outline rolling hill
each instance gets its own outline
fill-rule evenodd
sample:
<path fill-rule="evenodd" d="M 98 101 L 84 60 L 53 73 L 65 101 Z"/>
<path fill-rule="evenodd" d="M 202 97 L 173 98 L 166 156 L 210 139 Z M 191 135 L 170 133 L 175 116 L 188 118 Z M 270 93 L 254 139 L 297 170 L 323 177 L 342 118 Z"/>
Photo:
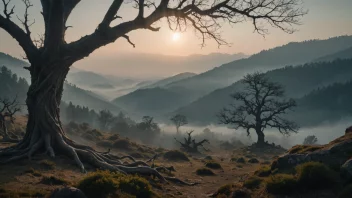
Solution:
<path fill-rule="evenodd" d="M 139 89 L 135 91 L 124 96 L 117 98 L 111 102 L 121 107 L 125 110 L 140 117 L 146 115 L 155 117 L 159 118 L 164 115 L 166 109 L 170 110 L 174 110 L 183 105 L 187 104 L 189 96 L 184 95 L 176 90 L 170 90 L 158 87 L 154 88 L 144 89 Z"/>
<path fill-rule="evenodd" d="M 101 98 L 94 93 L 80 88 L 74 85 L 69 84 L 65 83 L 64 88 L 64 90 L 62 100 L 66 102 L 67 103 L 71 102 L 74 104 L 88 107 L 97 111 L 106 109 L 116 114 L 123 110 L 112 103 Z"/>
<path fill-rule="evenodd" d="M 143 97 L 137 97 L 133 94 L 128 94 L 122 97 L 124 101 L 132 101 L 140 106 L 154 106 L 161 113 L 168 113 L 174 111 L 181 106 L 176 107 L 179 105 L 189 107 L 193 105 L 197 106 L 198 102 L 202 100 L 208 101 L 196 108 L 191 108 L 190 112 L 186 113 L 196 120 L 196 117 L 204 111 L 210 113 L 212 118 L 214 112 L 218 110 L 216 105 L 210 101 L 217 101 L 217 103 L 223 105 L 227 100 L 221 96 L 218 98 L 214 95 L 203 98 L 202 97 L 214 91 L 217 89 L 228 89 L 228 94 L 233 88 L 224 88 L 241 79 L 243 75 L 255 71 L 265 71 L 278 68 L 282 68 L 288 65 L 294 65 L 302 63 L 311 62 L 318 59 L 332 54 L 336 57 L 342 54 L 341 52 L 352 46 L 352 36 L 343 36 L 324 40 L 316 40 L 301 42 L 295 42 L 268 50 L 263 51 L 246 59 L 237 60 L 208 71 L 204 73 L 168 84 L 163 87 L 163 95 L 154 95 L 156 90 L 150 89 L 143 91 Z M 128 111 L 140 111 L 135 113 L 145 114 L 144 108 L 136 109 L 133 104 L 125 107 L 126 103 L 119 103 L 119 97 L 113 102 Z M 175 91 L 177 94 L 178 100 L 173 104 L 158 107 L 157 101 L 161 104 L 165 103 L 171 98 L 175 97 Z M 145 100 L 144 97 L 149 98 L 149 100 Z M 183 107 L 181 111 L 184 112 Z M 207 120 L 210 121 L 209 117 Z M 187 104 L 192 103 L 191 105 Z"/>
<path fill-rule="evenodd" d="M 78 62 L 75 66 L 97 73 L 103 73 L 105 74 L 123 77 L 130 77 L 147 80 L 154 80 L 184 72 L 201 73 L 213 68 L 219 65 L 247 57 L 249 56 L 241 53 L 235 54 L 213 53 L 204 55 L 200 54 L 195 54 L 187 56 L 140 53 L 120 53 L 109 56 L 102 56 L 92 57 Z"/>
<path fill-rule="evenodd" d="M 325 62 L 311 63 L 294 67 L 290 66 L 283 68 L 270 71 L 265 74 L 273 81 L 282 84 L 285 88 L 287 96 L 299 99 L 309 93 L 313 90 L 322 87 L 338 82 L 345 82 L 352 79 L 352 59 L 345 60 L 336 60 L 332 62 Z M 232 102 L 232 101 L 229 95 L 240 90 L 242 85 L 238 82 L 224 88 L 218 89 L 190 104 L 181 108 L 171 114 L 182 114 L 188 117 L 191 122 L 197 124 L 204 124 L 217 123 L 216 114 L 224 107 Z"/>
<path fill-rule="evenodd" d="M 352 116 L 352 105 L 351 101 L 352 93 L 350 90 L 352 90 L 352 81 L 349 81 L 345 83 L 335 83 L 331 85 L 317 89 L 306 95 L 297 101 L 298 105 L 297 109 L 293 112 L 287 116 L 287 117 L 296 121 L 299 125 L 304 126 L 316 126 L 325 122 L 335 122 L 348 117 L 348 118 Z"/>
<path fill-rule="evenodd" d="M 339 37 L 332 38 L 325 40 L 315 40 L 300 42 L 293 42 L 282 46 L 267 50 L 264 50 L 257 54 L 253 55 L 246 59 L 242 59 L 231 62 L 198 75 L 187 79 L 170 84 L 169 87 L 184 87 L 195 92 L 200 96 L 207 94 L 216 89 L 230 85 L 246 74 L 258 70 L 263 72 L 271 69 L 275 69 L 283 67 L 287 65 L 294 65 L 307 63 L 322 57 L 342 51 L 352 46 L 352 36 L 341 36 Z"/>
<path fill-rule="evenodd" d="M 319 62 L 319 61 L 323 62 L 332 61 L 336 59 L 348 59 L 352 58 L 352 47 L 349 48 L 344 50 L 343 50 L 333 54 L 329 55 L 319 58 L 313 62 Z"/>
<path fill-rule="evenodd" d="M 167 86 L 169 84 L 174 83 L 178 81 L 186 79 L 194 76 L 197 75 L 197 74 L 189 72 L 184 72 L 186 73 L 182 73 L 163 79 L 158 81 L 154 83 L 141 88 L 142 89 L 148 88 L 163 87 Z"/>

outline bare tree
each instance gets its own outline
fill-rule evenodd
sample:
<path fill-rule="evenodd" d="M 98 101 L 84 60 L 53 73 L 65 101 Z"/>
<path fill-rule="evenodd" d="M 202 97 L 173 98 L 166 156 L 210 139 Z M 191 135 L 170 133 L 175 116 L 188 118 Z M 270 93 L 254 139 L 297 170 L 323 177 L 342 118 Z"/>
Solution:
<path fill-rule="evenodd" d="M 199 151 L 198 147 L 202 147 L 205 151 L 210 151 L 204 147 L 203 144 L 206 143 L 210 143 L 209 140 L 205 139 L 201 140 L 203 141 L 196 142 L 196 141 L 193 137 L 193 140 L 191 135 L 195 131 L 193 130 L 189 132 L 186 132 L 188 136 L 187 138 L 184 138 L 184 142 L 182 142 L 174 138 L 176 142 L 177 142 L 181 145 L 181 149 L 187 152 L 192 153 L 199 153 Z"/>
<path fill-rule="evenodd" d="M 179 134 L 179 129 L 180 127 L 185 125 L 188 124 L 188 121 L 186 116 L 179 114 L 178 114 L 174 116 L 170 119 L 172 121 L 176 128 L 177 134 Z"/>
<path fill-rule="evenodd" d="M 6 121 L 8 120 L 13 123 L 14 123 L 15 118 L 14 115 L 21 110 L 18 104 L 17 97 L 12 100 L 12 101 L 8 99 L 7 98 L 3 99 L 0 98 L 0 134 L 3 138 L 2 141 L 5 142 L 10 142 L 15 143 L 19 142 L 19 138 L 14 134 L 8 131 L 7 124 L 6 126 Z"/>
<path fill-rule="evenodd" d="M 245 87 L 243 92 L 238 92 L 232 95 L 232 98 L 237 102 L 229 107 L 231 108 L 225 108 L 218 114 L 220 123 L 233 125 L 235 129 L 242 128 L 246 129 L 249 136 L 250 134 L 250 130 L 255 130 L 258 137 L 257 144 L 260 145 L 264 145 L 264 129 L 269 127 L 278 129 L 281 134 L 288 135 L 292 132 L 297 132 L 298 127 L 294 122 L 284 119 L 282 115 L 287 113 L 287 112 L 297 105 L 293 99 L 287 100 L 283 99 L 284 95 L 284 89 L 280 84 L 272 82 L 262 73 L 247 74 L 241 82 Z"/>
<path fill-rule="evenodd" d="M 67 22 L 72 12 L 82 0 L 40 0 L 44 22 L 44 31 L 43 44 L 35 46 L 30 29 L 32 22 L 27 12 L 32 6 L 30 0 L 22 0 L 25 5 L 25 14 L 20 18 L 22 28 L 12 20 L 15 10 L 11 5 L 11 0 L 3 0 L 3 12 L 0 16 L 0 27 L 14 38 L 23 49 L 31 66 L 25 68 L 31 73 L 31 84 L 27 93 L 28 119 L 26 134 L 23 139 L 18 145 L 0 150 L 0 162 L 5 163 L 32 156 L 40 150 L 44 148 L 50 156 L 54 157 L 57 151 L 73 158 L 82 171 L 85 171 L 82 161 L 99 168 L 120 171 L 126 173 L 149 173 L 155 175 L 164 181 L 166 179 L 149 167 L 132 167 L 124 166 L 118 161 L 95 151 L 89 147 L 80 145 L 69 139 L 64 133 L 60 119 L 59 108 L 63 90 L 63 84 L 72 64 L 88 56 L 98 48 L 114 42 L 120 38 L 126 39 L 131 45 L 136 46 L 127 34 L 139 29 L 146 29 L 152 31 L 157 31 L 161 28 L 154 25 L 164 17 L 167 21 L 170 29 L 178 31 L 184 31 L 188 28 L 192 28 L 200 35 L 203 46 L 206 39 L 213 39 L 220 45 L 229 44 L 221 37 L 220 30 L 223 21 L 232 24 L 247 21 L 253 24 L 254 30 L 261 34 L 267 34 L 265 26 L 269 25 L 280 29 L 285 32 L 290 33 L 294 32 L 293 25 L 299 24 L 301 17 L 307 13 L 301 7 L 301 0 L 178 0 L 174 1 L 166 0 L 155 1 L 151 0 L 137 0 L 133 1 L 113 0 L 103 18 L 92 33 L 72 42 L 65 42 L 65 35 L 68 28 Z M 115 19 L 121 19 L 118 13 L 123 3 L 131 5 L 136 8 L 138 13 L 134 19 L 116 23 Z"/>

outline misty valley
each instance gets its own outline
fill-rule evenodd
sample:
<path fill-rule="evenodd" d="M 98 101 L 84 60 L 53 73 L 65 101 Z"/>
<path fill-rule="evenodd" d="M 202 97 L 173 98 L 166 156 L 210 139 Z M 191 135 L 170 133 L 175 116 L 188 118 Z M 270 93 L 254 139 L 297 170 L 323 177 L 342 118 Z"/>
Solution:
<path fill-rule="evenodd" d="M 336 6 L 340 6 L 341 14 L 350 15 L 351 2 L 321 0 L 323 7 L 306 0 L 199 0 L 155 1 L 151 0 L 88 2 L 77 0 L 36 1 L 26 0 L 1 0 L 0 9 L 0 198 L 34 197 L 57 198 L 147 198 L 168 197 L 261 198 L 352 198 L 352 51 L 352 29 L 347 25 L 351 19 L 326 21 L 329 31 L 323 29 L 317 19 L 323 11 L 333 11 L 328 16 L 338 13 Z M 79 16 L 89 13 L 90 23 Z"/>

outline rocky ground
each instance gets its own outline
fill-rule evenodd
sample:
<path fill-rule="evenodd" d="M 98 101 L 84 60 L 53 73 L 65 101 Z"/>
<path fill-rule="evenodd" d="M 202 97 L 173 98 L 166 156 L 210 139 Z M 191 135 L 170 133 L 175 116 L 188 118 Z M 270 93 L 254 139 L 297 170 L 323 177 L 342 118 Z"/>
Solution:
<path fill-rule="evenodd" d="M 263 149 L 259 149 L 254 146 L 227 150 L 216 149 L 218 150 L 195 155 L 174 151 L 138 144 L 128 139 L 91 129 L 84 129 L 71 126 L 67 131 L 70 137 L 81 143 L 89 145 L 100 151 L 106 151 L 111 147 L 111 153 L 119 155 L 131 155 L 137 160 L 146 161 L 157 154 L 158 156 L 152 165 L 157 166 L 173 167 L 175 171 L 167 171 L 162 173 L 163 175 L 176 177 L 188 183 L 196 183 L 196 185 L 190 186 L 177 183 L 168 183 L 162 184 L 147 176 L 143 176 L 151 186 L 154 197 L 253 197 L 334 197 L 345 198 L 352 197 L 352 171 L 351 167 L 352 147 L 352 134 L 348 133 L 326 145 L 318 146 L 296 146 L 286 152 L 280 147 L 269 145 Z M 72 160 L 58 155 L 54 160 L 44 155 L 36 155 L 31 161 L 23 160 L 10 164 L 0 165 L 0 197 L 47 197 L 56 189 L 66 187 L 81 187 L 83 180 L 92 175 L 97 170 L 87 166 L 88 174 L 81 173 Z M 110 197 L 134 197 L 130 195 L 124 196 L 117 194 Z M 12 144 L 0 143 L 0 147 L 6 147 Z M 138 194 L 136 197 L 145 197 Z M 313 183 L 318 185 L 309 185 Z"/>

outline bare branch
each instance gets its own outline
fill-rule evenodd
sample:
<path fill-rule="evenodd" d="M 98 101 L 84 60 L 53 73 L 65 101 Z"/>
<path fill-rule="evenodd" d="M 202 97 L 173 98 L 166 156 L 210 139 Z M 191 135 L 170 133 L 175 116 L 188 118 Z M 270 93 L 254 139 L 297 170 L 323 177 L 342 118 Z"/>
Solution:
<path fill-rule="evenodd" d="M 25 52 L 29 60 L 32 60 L 37 53 L 38 52 L 29 35 L 29 34 L 24 31 L 17 25 L 12 21 L 11 22 L 11 17 L 14 13 L 14 10 L 15 6 L 13 6 L 10 10 L 9 8 L 9 4 L 12 0 L 5 1 L 7 0 L 2 0 L 4 7 L 3 14 L 4 12 L 5 17 L 1 15 L 0 16 L 0 27 L 10 34 L 13 38 L 17 40 Z M 28 24 L 28 29 L 30 25 L 31 24 Z"/>
<path fill-rule="evenodd" d="M 7 19 L 9 20 L 14 13 L 15 6 L 13 6 L 9 11 L 9 7 L 8 6 L 11 1 L 12 0 L 8 0 L 6 3 L 6 0 L 2 0 L 4 6 L 4 10 L 3 12 Z"/>
<path fill-rule="evenodd" d="M 27 35 L 30 37 L 31 32 L 30 31 L 30 26 L 32 26 L 35 22 L 35 20 L 32 21 L 34 22 L 30 22 L 28 18 L 29 14 L 28 13 L 29 8 L 33 6 L 33 4 L 31 4 L 30 0 L 23 0 L 21 1 L 25 4 L 25 8 L 24 19 L 21 19 L 17 16 L 18 19 L 22 24 L 25 30 Z"/>
<path fill-rule="evenodd" d="M 135 49 L 135 44 L 130 40 L 129 36 L 125 35 L 123 35 L 123 39 L 124 37 Z"/>
<path fill-rule="evenodd" d="M 78 60 L 87 56 L 99 47 L 106 45 L 134 30 L 141 29 L 148 29 L 153 31 L 157 31 L 161 28 L 152 28 L 153 24 L 163 18 L 166 18 L 170 29 L 180 31 L 184 31 L 188 28 L 193 28 L 201 40 L 201 47 L 205 46 L 206 40 L 211 39 L 216 41 L 218 46 L 225 45 L 230 45 L 221 35 L 221 29 L 223 22 L 234 24 L 250 20 L 256 32 L 260 34 L 267 34 L 268 32 L 262 24 L 264 24 L 281 29 L 285 32 L 290 33 L 295 32 L 291 25 L 299 25 L 301 17 L 307 13 L 306 11 L 301 8 L 301 0 L 216 0 L 208 1 L 204 0 L 192 1 L 180 0 L 174 5 L 170 5 L 168 0 L 161 0 L 157 7 L 153 1 L 139 0 L 134 0 L 134 7 L 139 10 L 137 17 L 133 20 L 124 22 L 112 27 L 109 27 L 124 0 L 114 0 L 102 21 L 95 32 L 76 41 L 69 44 L 70 51 L 75 52 L 76 59 Z M 144 7 L 153 7 L 155 10 L 148 16 L 144 17 Z"/>

